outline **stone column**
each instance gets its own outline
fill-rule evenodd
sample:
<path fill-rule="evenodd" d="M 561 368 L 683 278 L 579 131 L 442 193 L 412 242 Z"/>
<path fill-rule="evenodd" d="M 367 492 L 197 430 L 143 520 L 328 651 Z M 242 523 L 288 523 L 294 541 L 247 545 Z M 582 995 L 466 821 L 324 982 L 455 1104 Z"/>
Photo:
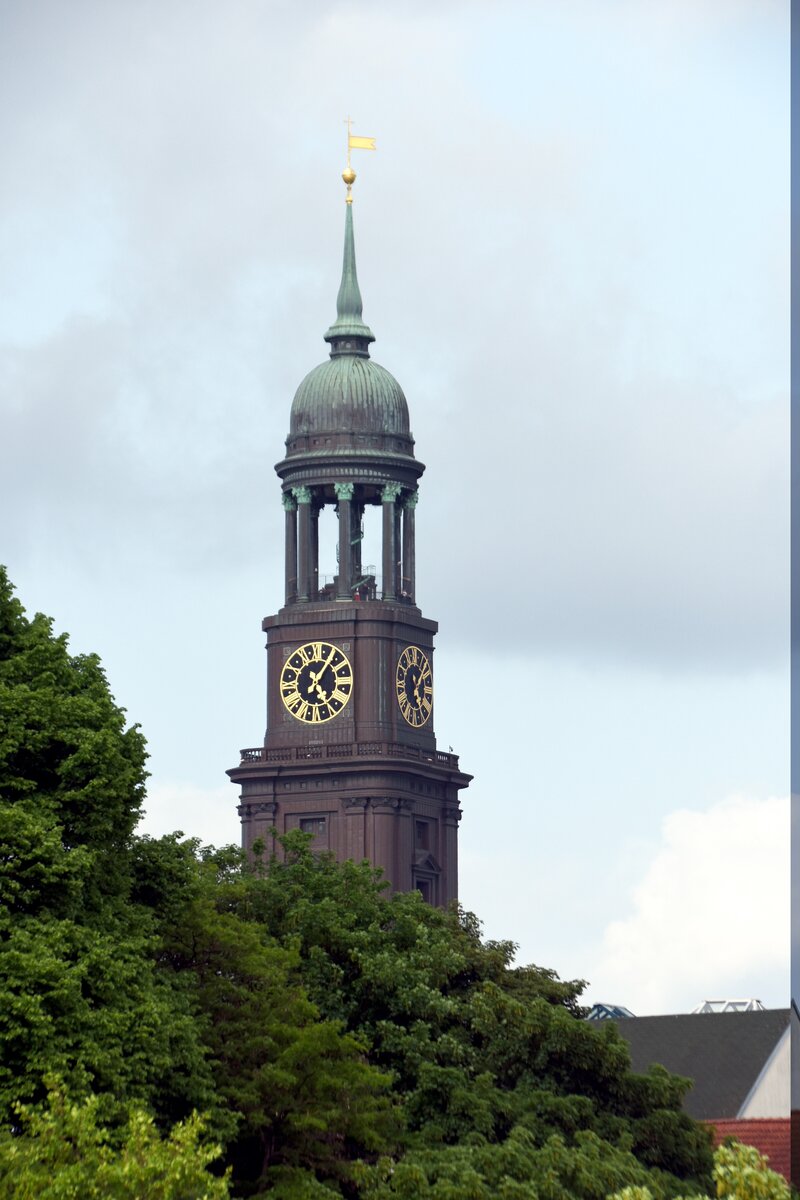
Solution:
<path fill-rule="evenodd" d="M 412 602 L 415 598 L 415 511 L 418 500 L 418 490 L 405 494 L 403 512 L 402 566 L 401 595 L 404 591 Z"/>
<path fill-rule="evenodd" d="M 287 605 L 293 602 L 297 596 L 297 504 L 293 495 L 289 492 L 283 492 L 282 501 L 285 512 L 285 601 Z"/>
<path fill-rule="evenodd" d="M 356 862 L 360 862 L 369 856 L 366 840 L 366 816 L 367 800 L 360 798 L 346 798 L 344 802 L 346 829 L 346 857 Z"/>
<path fill-rule="evenodd" d="M 402 525 L 402 511 L 399 497 L 394 506 L 394 547 L 395 551 L 394 562 L 394 593 L 396 597 L 401 595 L 402 557 L 401 527 Z"/>
<path fill-rule="evenodd" d="M 352 562 L 353 558 L 352 543 L 352 510 L 351 505 L 354 489 L 353 483 L 336 483 L 334 487 L 338 502 L 339 535 L 338 544 L 339 549 L 338 580 L 336 595 L 337 601 L 353 600 Z"/>
<path fill-rule="evenodd" d="M 392 891 L 400 890 L 396 876 L 396 863 L 395 858 L 397 813 L 399 808 L 399 800 L 395 798 L 372 798 L 371 805 L 373 820 L 374 838 L 371 858 L 374 866 L 382 868 L 386 879 L 390 882 Z"/>
<path fill-rule="evenodd" d="M 396 501 L 401 489 L 400 483 L 388 483 L 383 487 L 381 495 L 383 507 L 383 552 L 382 556 L 383 600 L 395 600 L 397 593 L 397 540 Z"/>
<path fill-rule="evenodd" d="M 298 508 L 298 562 L 297 585 L 297 598 L 300 602 L 309 600 L 311 583 L 310 577 L 311 567 L 310 559 L 311 549 L 311 504 L 312 496 L 311 489 L 306 486 L 300 486 L 292 489 Z"/>
<path fill-rule="evenodd" d="M 457 804 L 446 804 L 442 810 L 443 869 L 442 892 L 439 898 L 439 902 L 443 907 L 458 896 L 458 850 L 457 846 L 458 828 L 462 813 Z"/>
<path fill-rule="evenodd" d="M 242 825 L 242 844 L 245 851 L 250 851 L 254 842 L 259 838 L 264 839 L 267 858 L 274 847 L 273 840 L 269 835 L 269 830 L 274 827 L 277 805 L 275 801 L 269 801 L 250 802 L 239 804 L 238 810 Z"/>
<path fill-rule="evenodd" d="M 397 878 L 394 882 L 397 890 L 404 891 L 410 891 L 413 886 L 414 832 L 414 814 L 412 801 L 405 799 L 400 799 L 396 819 L 396 844 L 397 848 L 395 869 Z"/>

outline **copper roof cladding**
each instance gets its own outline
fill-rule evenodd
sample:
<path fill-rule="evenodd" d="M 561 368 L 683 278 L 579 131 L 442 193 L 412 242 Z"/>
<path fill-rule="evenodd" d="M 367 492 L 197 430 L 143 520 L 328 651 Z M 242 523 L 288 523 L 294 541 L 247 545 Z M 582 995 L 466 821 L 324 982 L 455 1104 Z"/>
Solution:
<path fill-rule="evenodd" d="M 362 302 L 356 273 L 352 205 L 347 203 L 342 277 L 337 299 L 337 318 L 324 336 L 331 348 L 329 360 L 312 369 L 299 385 L 291 407 L 290 430 L 286 442 L 286 458 L 275 468 L 287 481 L 302 460 L 311 460 L 318 468 L 324 458 L 370 460 L 386 478 L 398 478 L 397 467 L 405 483 L 414 481 L 425 468 L 414 458 L 407 401 L 397 379 L 369 357 L 369 345 L 375 337 L 362 318 Z"/>
<path fill-rule="evenodd" d="M 310 371 L 298 388 L 292 404 L 287 452 L 292 453 L 292 439 L 300 435 L 339 434 L 385 434 L 408 441 L 408 454 L 413 448 L 407 402 L 400 385 L 390 373 L 371 359 L 360 355 L 337 354 Z"/>

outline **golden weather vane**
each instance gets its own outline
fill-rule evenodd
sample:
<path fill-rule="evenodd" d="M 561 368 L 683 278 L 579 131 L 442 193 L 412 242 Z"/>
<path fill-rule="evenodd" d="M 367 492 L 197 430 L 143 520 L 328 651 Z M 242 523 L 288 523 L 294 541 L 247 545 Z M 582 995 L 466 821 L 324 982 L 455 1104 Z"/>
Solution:
<path fill-rule="evenodd" d="M 352 122 L 349 116 L 345 121 L 347 128 L 347 164 L 345 169 L 342 173 L 342 177 L 347 186 L 346 203 L 352 204 L 352 185 L 356 178 L 356 174 L 351 165 L 351 151 L 355 149 L 376 150 L 376 139 L 372 137 L 361 136 L 352 134 Z"/>

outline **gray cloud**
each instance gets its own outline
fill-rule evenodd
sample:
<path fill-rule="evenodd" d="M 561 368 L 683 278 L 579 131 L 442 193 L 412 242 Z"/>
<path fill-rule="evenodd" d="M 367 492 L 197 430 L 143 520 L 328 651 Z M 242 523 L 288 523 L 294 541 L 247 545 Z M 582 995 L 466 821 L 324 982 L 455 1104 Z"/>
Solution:
<path fill-rule="evenodd" d="M 626 163 L 641 129 L 601 93 L 591 120 L 592 80 L 577 89 L 564 62 L 546 114 L 518 106 L 498 121 L 509 87 L 495 41 L 478 71 L 479 29 L 453 22 L 449 8 L 413 8 L 409 20 L 363 5 L 304 6 L 233 4 L 143 7 L 37 5 L 35 18 L 6 13 L 3 124 L 10 161 L 0 207 L 21 236 L 2 245 L 2 261 L 20 281 L 43 277 L 42 230 L 48 230 L 54 263 L 47 296 L 35 289 L 15 311 L 3 358 L 3 506 L 14 513 L 4 537 L 14 555 L 43 540 L 95 571 L 97 551 L 190 579 L 206 571 L 211 590 L 258 555 L 278 577 L 281 549 L 274 462 L 281 456 L 293 388 L 326 350 L 320 336 L 333 315 L 342 224 L 339 124 L 354 92 L 360 129 L 379 135 L 379 154 L 358 161 L 357 243 L 366 317 L 378 336 L 374 357 L 396 373 L 409 397 L 419 456 L 429 464 L 419 514 L 422 604 L 466 642 L 483 614 L 499 611 L 504 627 L 526 629 L 527 650 L 664 665 L 745 669 L 780 659 L 786 639 L 785 204 L 774 190 L 786 168 L 762 143 L 755 75 L 750 129 L 721 129 L 716 150 L 679 127 Z M 653 85 L 629 67 L 618 103 L 657 119 L 672 62 L 690 46 L 690 76 L 726 19 L 724 8 L 666 38 Z M 633 6 L 618 21 L 614 34 L 659 41 L 664 24 L 646 22 Z M 760 181 L 725 149 L 733 135 L 759 155 Z M 545 21 L 529 48 L 531 79 L 548 65 Z M 598 54 L 598 87 L 625 52 L 624 41 Z M 707 114 L 695 96 L 697 126 L 719 121 L 721 104 L 710 88 Z M 86 251 L 80 271 L 64 253 L 77 245 Z M 741 5 L 739 24 L 756 10 Z"/>

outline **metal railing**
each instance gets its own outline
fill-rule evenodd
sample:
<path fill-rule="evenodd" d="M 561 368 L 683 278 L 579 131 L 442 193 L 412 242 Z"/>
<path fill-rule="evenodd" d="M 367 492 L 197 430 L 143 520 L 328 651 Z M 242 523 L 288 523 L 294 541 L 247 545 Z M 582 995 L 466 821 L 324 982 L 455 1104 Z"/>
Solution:
<path fill-rule="evenodd" d="M 417 747 L 395 743 L 369 742 L 356 743 L 274 748 L 259 747 L 242 749 L 241 753 L 241 764 L 261 762 L 279 763 L 338 758 L 378 757 L 399 758 L 431 763 L 451 769 L 458 770 L 458 755 L 437 751 L 431 751 Z"/>
<path fill-rule="evenodd" d="M 382 594 L 382 577 L 376 574 L 376 569 L 374 565 L 368 565 L 361 568 L 361 573 L 353 582 L 351 589 L 354 598 L 362 601 L 379 599 Z M 328 600 L 335 601 L 338 582 L 338 575 L 321 574 L 317 580 L 317 587 L 316 600 Z"/>

